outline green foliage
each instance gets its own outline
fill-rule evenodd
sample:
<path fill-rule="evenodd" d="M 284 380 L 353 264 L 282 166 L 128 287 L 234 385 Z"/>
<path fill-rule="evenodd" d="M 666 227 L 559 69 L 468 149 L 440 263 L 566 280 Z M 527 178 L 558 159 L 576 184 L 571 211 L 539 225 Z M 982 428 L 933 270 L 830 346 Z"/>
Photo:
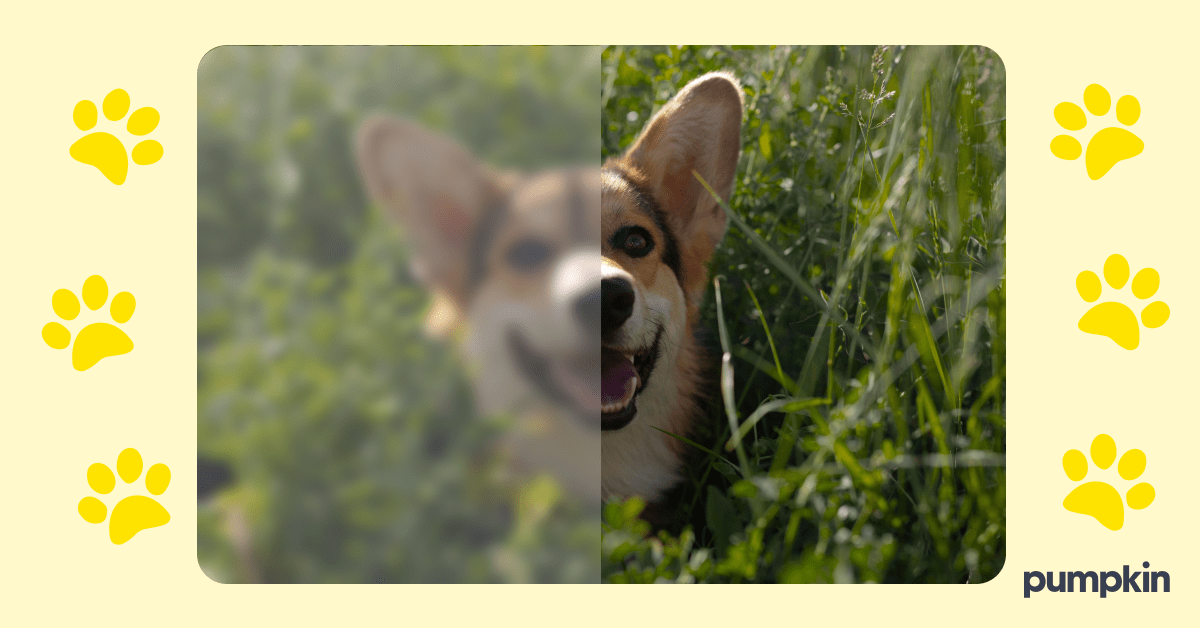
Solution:
<path fill-rule="evenodd" d="M 606 505 L 602 576 L 610 582 L 984 582 L 998 574 L 1005 560 L 1005 73 L 1001 60 L 986 48 L 716 47 L 611 48 L 602 53 L 602 154 L 606 157 L 627 148 L 648 118 L 688 81 L 708 71 L 731 70 L 744 85 L 746 108 L 739 173 L 729 206 L 731 229 L 711 264 L 716 297 L 703 310 L 704 326 L 721 329 L 721 349 L 735 382 L 713 403 L 684 486 L 672 497 L 678 504 L 675 523 L 654 537 L 636 516 L 640 502 Z"/>

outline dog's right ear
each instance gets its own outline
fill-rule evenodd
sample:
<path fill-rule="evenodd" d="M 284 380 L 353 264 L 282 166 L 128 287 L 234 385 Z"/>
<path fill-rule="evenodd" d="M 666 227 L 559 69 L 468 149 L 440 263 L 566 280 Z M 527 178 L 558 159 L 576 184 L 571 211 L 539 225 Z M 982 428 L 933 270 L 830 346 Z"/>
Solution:
<path fill-rule="evenodd" d="M 445 295 L 460 310 L 470 299 L 470 270 L 476 231 L 484 215 L 495 208 L 502 197 L 501 182 L 464 148 L 448 138 L 432 133 L 413 123 L 390 118 L 377 117 L 367 121 L 359 130 L 356 149 L 359 168 L 371 197 L 403 225 L 414 252 L 414 272 L 426 286 Z"/>

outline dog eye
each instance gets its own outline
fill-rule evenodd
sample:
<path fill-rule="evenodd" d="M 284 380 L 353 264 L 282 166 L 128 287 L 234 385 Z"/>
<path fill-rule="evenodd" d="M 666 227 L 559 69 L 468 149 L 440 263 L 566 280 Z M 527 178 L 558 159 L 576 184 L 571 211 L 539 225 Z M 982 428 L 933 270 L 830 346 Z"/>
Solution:
<path fill-rule="evenodd" d="M 633 228 L 625 236 L 621 247 L 626 253 L 632 257 L 641 257 L 649 253 L 653 248 L 653 243 L 649 235 L 639 228 Z"/>
<path fill-rule="evenodd" d="M 552 247 L 543 241 L 532 239 L 524 239 L 515 243 L 509 248 L 506 256 L 509 264 L 518 271 L 528 273 L 536 272 L 546 266 L 552 257 L 553 251 Z"/>

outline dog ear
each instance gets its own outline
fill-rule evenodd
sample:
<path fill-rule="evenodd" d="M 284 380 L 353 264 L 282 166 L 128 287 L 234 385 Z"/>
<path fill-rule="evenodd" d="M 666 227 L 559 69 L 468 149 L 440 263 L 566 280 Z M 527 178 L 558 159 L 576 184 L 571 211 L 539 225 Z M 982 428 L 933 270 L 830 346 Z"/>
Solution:
<path fill-rule="evenodd" d="M 502 196 L 501 182 L 461 145 L 410 122 L 380 117 L 367 121 L 358 133 L 356 150 L 359 168 L 370 195 L 404 226 L 406 235 L 414 250 L 413 270 L 415 275 L 429 288 L 443 295 L 458 308 L 464 308 L 470 296 L 470 276 L 477 229 L 485 215 L 496 208 Z"/>
<path fill-rule="evenodd" d="M 643 178 L 678 234 L 689 291 L 703 290 L 705 279 L 704 266 L 726 233 L 727 217 L 724 210 L 694 176 L 694 170 L 727 202 L 731 193 L 741 145 L 740 131 L 743 105 L 742 90 L 734 77 L 725 73 L 710 73 L 691 81 L 652 118 L 636 141 L 622 159 Z"/>

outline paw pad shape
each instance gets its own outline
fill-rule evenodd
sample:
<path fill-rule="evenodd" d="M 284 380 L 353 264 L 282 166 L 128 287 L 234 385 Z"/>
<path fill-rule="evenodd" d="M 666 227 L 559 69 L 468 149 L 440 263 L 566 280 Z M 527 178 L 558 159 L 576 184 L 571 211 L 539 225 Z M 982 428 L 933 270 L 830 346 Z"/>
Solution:
<path fill-rule="evenodd" d="M 117 185 L 123 184 L 127 178 L 129 161 L 124 144 L 115 136 L 107 132 L 97 131 L 80 138 L 70 148 L 70 154 L 76 161 L 96 167 L 108 180 Z M 134 136 L 144 136 L 154 131 L 160 120 L 159 112 L 151 107 L 142 107 L 131 114 L 126 124 L 127 131 Z M 105 119 L 115 122 L 124 118 L 130 107 L 130 99 L 128 93 L 121 89 L 115 89 L 104 98 L 102 106 Z M 163 147 L 159 142 L 147 139 L 136 144 L 132 151 L 133 162 L 139 165 L 149 165 L 157 162 L 163 156 Z M 98 113 L 95 104 L 88 100 L 81 100 L 75 106 L 73 116 L 75 124 L 80 131 L 89 131 L 97 125 Z"/>
<path fill-rule="evenodd" d="M 1135 350 L 1140 344 L 1140 330 L 1137 317 L 1129 307 L 1122 303 L 1109 301 L 1097 304 L 1085 313 L 1078 323 L 1079 329 L 1084 332 L 1108 337 L 1127 350 Z M 1105 281 L 1113 289 L 1121 289 L 1129 279 L 1129 266 L 1125 258 L 1115 253 L 1106 260 L 1103 270 Z M 1158 290 L 1160 282 L 1159 272 L 1152 268 L 1143 268 L 1132 279 L 1132 290 L 1135 297 L 1145 300 L 1154 296 Z M 1102 288 L 1099 277 L 1093 271 L 1082 271 L 1076 279 L 1078 294 L 1089 303 L 1097 301 L 1101 297 Z M 1170 313 L 1168 305 L 1162 301 L 1154 301 L 1141 309 L 1141 324 L 1148 328 L 1159 328 L 1168 320 Z"/>
<path fill-rule="evenodd" d="M 1144 142 L 1136 135 L 1127 129 L 1113 126 L 1101 129 L 1088 142 L 1085 159 L 1087 174 L 1093 180 L 1098 180 L 1108 173 L 1116 163 L 1139 155 L 1144 150 Z M 1060 126 L 1069 131 L 1083 130 L 1087 124 L 1087 116 L 1079 106 L 1070 102 L 1062 102 L 1054 108 L 1054 117 Z M 1088 111 L 1096 117 L 1107 114 L 1111 106 L 1111 97 L 1105 88 L 1097 84 L 1091 84 L 1084 90 L 1084 103 Z M 1070 135 L 1057 135 L 1051 142 L 1051 150 L 1054 155 L 1065 160 L 1076 160 L 1084 151 L 1079 141 Z M 1116 119 L 1124 126 L 1133 126 L 1140 119 L 1141 107 L 1137 99 L 1130 95 L 1124 95 L 1116 102 Z"/>
<path fill-rule="evenodd" d="M 72 355 L 72 364 L 77 371 L 86 371 L 104 358 L 128 353 L 133 350 L 133 343 L 127 334 L 115 325 L 103 321 L 87 325 L 76 335 Z M 101 275 L 94 275 L 85 280 L 82 290 L 84 304 L 91 310 L 99 310 L 108 300 L 108 285 Z M 52 310 L 63 320 L 73 320 L 80 314 L 80 301 L 72 291 L 61 288 L 52 295 Z M 136 303 L 132 293 L 120 292 L 112 299 L 109 309 L 110 318 L 117 323 L 127 323 L 133 315 Z M 56 349 L 64 349 L 71 345 L 71 332 L 59 322 L 50 322 L 42 328 L 42 338 L 49 347 Z"/>
<path fill-rule="evenodd" d="M 79 502 L 78 512 L 85 521 L 95 524 L 103 523 L 107 517 L 109 523 L 109 536 L 112 543 L 120 545 L 130 540 L 140 531 L 164 525 L 170 521 L 170 516 L 166 509 L 153 498 L 142 495 L 131 495 L 120 500 L 113 508 L 110 517 L 106 505 L 98 498 L 91 496 L 85 497 Z M 142 476 L 143 461 L 139 452 L 133 448 L 128 448 L 119 453 L 117 461 L 117 475 L 127 484 L 131 484 Z M 98 494 L 107 495 L 115 489 L 116 481 L 112 470 L 104 463 L 95 463 L 87 469 L 87 482 L 90 488 Z M 171 479 L 170 470 L 164 463 L 153 464 L 146 473 L 144 482 L 147 491 L 154 495 L 161 495 L 166 491 Z"/>
<path fill-rule="evenodd" d="M 1063 503 L 1064 508 L 1071 512 L 1089 515 L 1111 530 L 1121 530 L 1124 522 L 1124 503 L 1118 490 L 1106 482 L 1094 481 L 1078 486 L 1068 494 Z M 1091 460 L 1101 470 L 1108 469 L 1116 458 L 1116 444 L 1110 436 L 1101 433 L 1092 441 L 1090 452 Z M 1131 481 L 1139 478 L 1146 468 L 1146 456 L 1141 450 L 1132 449 L 1125 452 L 1118 463 L 1118 473 L 1123 479 Z M 1078 450 L 1073 449 L 1065 453 L 1062 462 L 1066 475 L 1074 482 L 1082 481 L 1088 473 L 1088 462 L 1084 454 Z M 1131 509 L 1140 510 L 1149 506 L 1155 498 L 1155 490 L 1151 484 L 1142 481 L 1126 491 L 1125 501 Z"/>

